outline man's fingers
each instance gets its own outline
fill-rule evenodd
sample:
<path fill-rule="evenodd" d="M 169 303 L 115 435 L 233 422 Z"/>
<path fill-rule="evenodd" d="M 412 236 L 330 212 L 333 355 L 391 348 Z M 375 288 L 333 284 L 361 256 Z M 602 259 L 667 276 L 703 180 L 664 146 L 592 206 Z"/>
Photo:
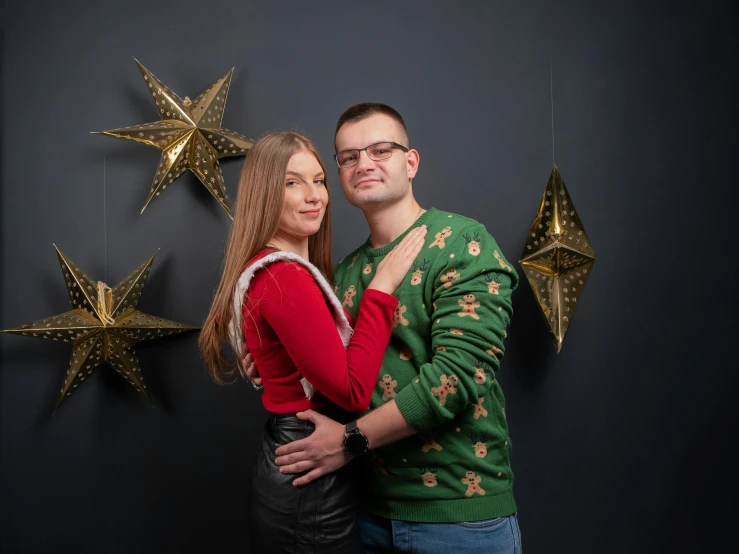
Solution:
<path fill-rule="evenodd" d="M 300 439 L 281 446 L 276 449 L 275 453 L 278 457 L 282 457 L 288 455 L 297 453 L 305 450 L 306 445 L 308 438 L 304 439 Z"/>
<path fill-rule="evenodd" d="M 283 474 L 295 474 L 302 473 L 309 470 L 314 468 L 315 466 L 314 462 L 306 460 L 292 464 L 280 466 L 279 472 Z"/>
<path fill-rule="evenodd" d="M 305 411 L 296 413 L 296 416 L 300 419 L 304 421 L 306 420 L 310 421 L 315 424 L 322 418 L 326 417 L 318 413 L 313 410 L 307 410 Z"/>
<path fill-rule="evenodd" d="M 305 451 L 302 451 L 294 453 L 278 456 L 275 459 L 275 463 L 280 466 L 284 466 L 291 465 L 304 461 L 311 459 Z"/>
<path fill-rule="evenodd" d="M 298 478 L 293 481 L 293 485 L 297 487 L 306 485 L 324 474 L 321 468 L 316 468 L 307 474 Z"/>

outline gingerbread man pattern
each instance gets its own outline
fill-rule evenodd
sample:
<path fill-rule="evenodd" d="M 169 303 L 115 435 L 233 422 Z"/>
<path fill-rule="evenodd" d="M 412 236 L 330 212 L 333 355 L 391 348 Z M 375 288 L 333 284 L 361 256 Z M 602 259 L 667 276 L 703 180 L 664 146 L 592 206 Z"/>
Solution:
<path fill-rule="evenodd" d="M 408 326 L 410 322 L 405 318 L 403 314 L 407 311 L 407 307 L 404 305 L 398 305 L 395 310 L 393 317 L 393 328 L 397 327 L 397 325 Z"/>
<path fill-rule="evenodd" d="M 480 302 L 476 301 L 474 294 L 466 294 L 463 298 L 458 300 L 458 304 L 462 309 L 458 315 L 461 317 L 469 316 L 476 320 L 480 319 L 479 315 L 474 311 L 478 308 L 480 308 L 481 304 Z"/>
<path fill-rule="evenodd" d="M 499 360 L 498 356 L 502 351 L 501 349 L 494 345 L 493 346 L 492 344 L 490 349 L 486 350 L 486 354 L 490 355 L 493 359 Z"/>
<path fill-rule="evenodd" d="M 460 479 L 462 483 L 467 485 L 467 491 L 465 492 L 465 496 L 470 497 L 476 494 L 483 496 L 485 495 L 485 491 L 479 484 L 482 480 L 481 476 L 477 475 L 472 471 L 467 471 L 464 478 Z"/>
<path fill-rule="evenodd" d="M 445 288 L 450 288 L 453 284 L 453 282 L 461 277 L 461 273 L 458 273 L 456 269 L 453 268 L 446 271 L 440 278 L 440 280 Z"/>
<path fill-rule="evenodd" d="M 452 231 L 450 226 L 447 226 L 439 232 L 435 234 L 435 239 L 429 246 L 429 248 L 436 246 L 440 248 L 440 249 L 444 249 L 446 245 L 444 240 L 452 235 Z"/>
<path fill-rule="evenodd" d="M 354 285 L 350 285 L 347 290 L 344 294 L 344 301 L 342 302 L 342 306 L 354 307 L 353 298 L 356 294 L 356 289 Z"/>
<path fill-rule="evenodd" d="M 386 374 L 382 378 L 382 383 L 383 391 L 382 400 L 386 402 L 396 397 L 396 393 L 394 389 L 398 386 L 397 380 L 392 379 L 392 375 Z"/>
<path fill-rule="evenodd" d="M 420 440 L 423 441 L 423 445 L 420 450 L 424 453 L 427 453 L 432 450 L 439 451 L 443 450 L 443 446 L 436 441 L 437 435 L 436 433 L 427 432 L 425 433 L 421 433 L 417 435 Z"/>
<path fill-rule="evenodd" d="M 512 271 L 512 267 L 505 262 L 500 254 L 496 249 L 494 252 L 494 256 L 497 260 L 501 268 L 505 269 L 508 271 Z"/>
<path fill-rule="evenodd" d="M 476 421 L 481 417 L 488 417 L 488 412 L 482 405 L 484 401 L 484 397 L 479 398 L 477 403 L 471 403 L 474 408 L 474 413 L 473 417 Z"/>
<path fill-rule="evenodd" d="M 452 395 L 458 392 L 456 386 L 458 383 L 458 378 L 453 374 L 447 377 L 446 373 L 440 376 L 440 381 L 441 385 L 437 387 L 432 387 L 431 391 L 434 396 L 438 397 L 441 407 L 446 405 L 448 395 Z"/>

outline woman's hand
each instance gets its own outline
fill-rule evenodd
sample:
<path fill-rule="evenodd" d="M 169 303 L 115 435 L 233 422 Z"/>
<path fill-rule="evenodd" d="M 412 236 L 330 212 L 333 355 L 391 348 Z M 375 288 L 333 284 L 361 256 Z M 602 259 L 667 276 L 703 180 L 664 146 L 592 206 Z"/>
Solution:
<path fill-rule="evenodd" d="M 424 240 L 427 233 L 427 227 L 423 225 L 410 231 L 399 244 L 394 247 L 377 266 L 375 276 L 367 288 L 379 290 L 391 295 L 400 285 L 410 269 L 424 244 Z"/>
<path fill-rule="evenodd" d="M 260 390 L 263 388 L 261 379 L 258 372 L 254 361 L 250 353 L 246 352 L 241 360 L 241 364 L 239 369 L 242 375 L 248 379 L 256 390 Z"/>

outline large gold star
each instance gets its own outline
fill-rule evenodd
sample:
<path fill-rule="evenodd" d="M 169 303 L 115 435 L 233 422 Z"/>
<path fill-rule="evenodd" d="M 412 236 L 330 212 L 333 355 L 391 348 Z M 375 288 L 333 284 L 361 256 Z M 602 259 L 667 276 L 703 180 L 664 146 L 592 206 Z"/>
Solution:
<path fill-rule="evenodd" d="M 154 256 L 153 256 L 110 290 L 103 282 L 94 282 L 55 246 L 73 310 L 1 332 L 4 332 L 73 344 L 70 362 L 54 412 L 65 398 L 71 395 L 104 360 L 141 393 L 150 402 L 137 356 L 133 347 L 136 343 L 193 330 L 198 328 L 144 313 L 136 309 L 144 287 Z"/>
<path fill-rule="evenodd" d="M 535 219 L 529 231 L 520 261 L 553 338 L 555 347 L 559 353 L 583 291 L 596 260 L 595 253 L 566 188 L 558 168 L 555 164 L 552 170 Z"/>
<path fill-rule="evenodd" d="M 159 111 L 160 121 L 97 133 L 150 146 L 163 151 L 158 168 L 143 210 L 170 185 L 188 169 L 194 173 L 232 218 L 218 158 L 245 155 L 254 143 L 242 135 L 220 127 L 222 120 L 233 68 L 224 75 L 193 101 L 187 97 L 183 100 L 172 91 L 135 59 Z"/>

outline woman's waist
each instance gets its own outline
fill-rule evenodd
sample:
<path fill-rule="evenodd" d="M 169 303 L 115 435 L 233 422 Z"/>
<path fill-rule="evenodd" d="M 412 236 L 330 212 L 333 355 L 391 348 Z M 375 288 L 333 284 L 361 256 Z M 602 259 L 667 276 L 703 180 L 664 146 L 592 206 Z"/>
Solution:
<path fill-rule="evenodd" d="M 317 403 L 310 402 L 303 410 L 302 407 L 299 411 L 303 412 L 310 409 L 337 422 L 344 424 L 358 418 L 359 414 L 349 412 L 322 397 L 323 402 Z M 312 426 L 311 422 L 307 420 L 301 420 L 297 415 L 297 411 L 277 411 L 269 410 L 270 414 L 268 421 L 271 425 L 278 426 L 287 426 L 307 423 Z"/>

